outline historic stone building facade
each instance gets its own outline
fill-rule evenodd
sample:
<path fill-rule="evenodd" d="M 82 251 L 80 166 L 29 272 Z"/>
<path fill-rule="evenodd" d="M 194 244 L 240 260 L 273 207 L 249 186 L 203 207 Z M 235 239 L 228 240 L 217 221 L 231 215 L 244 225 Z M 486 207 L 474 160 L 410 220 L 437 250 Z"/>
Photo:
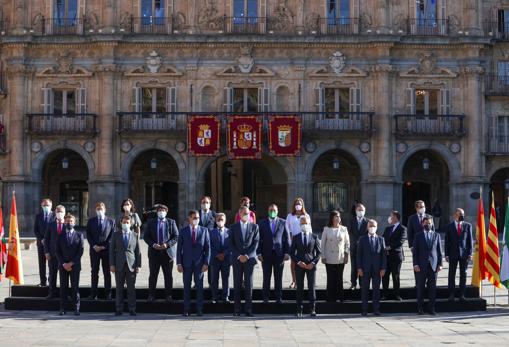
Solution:
<path fill-rule="evenodd" d="M 295 197 L 303 196 L 317 228 L 321 228 L 331 207 L 342 209 L 345 221 L 355 200 L 365 202 L 369 215 L 384 222 L 393 207 L 409 215 L 417 198 L 423 199 L 447 220 L 456 206 L 464 207 L 470 219 L 475 217 L 476 201 L 469 196 L 483 185 L 487 196 L 490 185 L 495 189 L 497 205 L 502 209 L 509 179 L 509 1 L 453 0 L 191 0 L 0 0 L 0 114 L 2 123 L 0 165 L 4 207 L 9 204 L 11 191 L 15 188 L 23 233 L 28 234 L 31 219 L 44 195 L 65 204 L 85 222 L 95 201 L 104 200 L 113 214 L 118 216 L 121 198 L 131 196 L 140 210 L 162 201 L 170 206 L 171 214 L 182 223 L 188 209 L 198 207 L 201 194 L 212 194 L 214 208 L 234 216 L 240 196 L 251 195 L 259 215 L 264 217 L 267 204 L 274 200 L 285 214 Z M 226 115 L 245 112 L 263 117 L 278 112 L 301 115 L 303 143 L 300 157 L 272 157 L 265 146 L 262 160 L 228 161 L 223 136 L 221 157 L 197 158 L 187 154 L 187 115 L 199 112 Z"/>

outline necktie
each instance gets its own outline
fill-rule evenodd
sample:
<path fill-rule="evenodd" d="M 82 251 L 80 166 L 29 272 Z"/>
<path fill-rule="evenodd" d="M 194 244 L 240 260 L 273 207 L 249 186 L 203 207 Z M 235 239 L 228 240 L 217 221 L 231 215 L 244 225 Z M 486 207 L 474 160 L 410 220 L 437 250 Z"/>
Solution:
<path fill-rule="evenodd" d="M 128 233 L 126 232 L 123 233 L 123 238 L 124 248 L 126 249 L 128 248 L 128 244 L 129 240 Z"/>
<path fill-rule="evenodd" d="M 70 231 L 68 231 L 67 234 L 67 242 L 69 246 L 71 243 L 72 232 Z"/>
<path fill-rule="evenodd" d="M 374 237 L 372 236 L 370 236 L 370 240 L 371 246 L 373 253 L 375 250 L 375 246 Z"/>
<path fill-rule="evenodd" d="M 220 240 L 221 248 L 225 247 L 224 246 L 224 233 L 222 229 L 219 230 L 220 234 Z"/>
<path fill-rule="evenodd" d="M 360 229 L 362 223 L 362 219 L 358 219 L 358 229 Z"/>
<path fill-rule="evenodd" d="M 307 238 L 307 233 L 304 233 L 303 235 L 304 241 L 304 245 L 307 246 L 308 245 Z"/>
<path fill-rule="evenodd" d="M 48 214 L 44 214 L 44 222 L 47 223 L 48 221 Z"/>
<path fill-rule="evenodd" d="M 461 225 L 462 224 L 458 223 L 457 234 L 458 232 L 458 237 L 460 237 L 461 233 Z"/>
<path fill-rule="evenodd" d="M 246 238 L 245 234 L 246 234 L 245 228 L 246 228 L 244 223 L 242 223 L 241 226 L 242 241 L 245 242 L 245 238 Z"/>
<path fill-rule="evenodd" d="M 163 234 L 164 222 L 161 218 L 159 225 L 158 232 L 158 243 L 161 244 L 163 243 L 163 238 L 164 238 Z"/>
<path fill-rule="evenodd" d="M 58 235 L 60 235 L 62 231 L 62 223 L 58 222 L 58 226 L 57 229 Z"/>
<path fill-rule="evenodd" d="M 98 221 L 99 225 L 97 226 L 99 226 L 99 230 L 102 231 L 102 227 L 103 223 L 102 218 L 99 218 Z"/>
<path fill-rule="evenodd" d="M 425 233 L 426 237 L 426 239 L 428 247 L 430 247 L 430 233 L 429 231 Z"/>
<path fill-rule="evenodd" d="M 196 232 L 194 227 L 192 227 L 192 244 L 194 245 L 196 242 Z"/>

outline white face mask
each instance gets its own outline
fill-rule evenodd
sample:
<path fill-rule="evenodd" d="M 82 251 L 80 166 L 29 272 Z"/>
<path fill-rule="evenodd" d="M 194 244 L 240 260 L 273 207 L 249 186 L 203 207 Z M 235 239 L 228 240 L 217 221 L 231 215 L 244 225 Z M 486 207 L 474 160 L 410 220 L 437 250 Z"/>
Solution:
<path fill-rule="evenodd" d="M 126 232 L 130 230 L 130 225 L 128 224 L 122 224 L 122 229 L 125 233 Z"/>
<path fill-rule="evenodd" d="M 123 209 L 125 212 L 129 212 L 131 210 L 131 206 L 129 205 L 125 205 L 124 204 Z"/>
<path fill-rule="evenodd" d="M 241 218 L 241 220 L 245 223 L 247 223 L 249 219 L 249 215 L 245 214 L 247 215 L 243 215 Z"/>
<path fill-rule="evenodd" d="M 105 212 L 104 210 L 96 210 L 96 213 L 99 218 L 104 218 Z"/>
<path fill-rule="evenodd" d="M 296 205 L 295 206 L 295 210 L 297 211 L 301 211 L 303 207 L 301 206 L 303 205 L 298 204 Z"/>
<path fill-rule="evenodd" d="M 157 214 L 160 219 L 164 219 L 166 217 L 167 213 L 166 211 L 161 211 L 157 212 Z"/>
<path fill-rule="evenodd" d="M 356 214 L 358 218 L 360 218 L 364 217 L 365 213 L 365 211 L 363 210 L 359 210 L 355 212 L 357 213 Z"/>
<path fill-rule="evenodd" d="M 376 233 L 377 229 L 377 227 L 370 227 L 368 230 L 369 235 L 374 235 Z"/>
<path fill-rule="evenodd" d="M 421 215 L 425 214 L 426 209 L 424 208 L 419 208 L 418 210 L 417 208 L 417 213 Z"/>
<path fill-rule="evenodd" d="M 302 232 L 307 234 L 310 230 L 310 229 L 309 225 L 305 224 L 303 225 L 301 225 L 301 230 Z"/>
<path fill-rule="evenodd" d="M 392 224 L 392 217 L 390 217 L 392 216 L 388 217 L 388 224 Z"/>
<path fill-rule="evenodd" d="M 201 204 L 202 211 L 203 210 L 208 211 L 210 207 L 210 203 L 205 203 Z"/>
<path fill-rule="evenodd" d="M 223 228 L 225 223 L 225 222 L 221 220 L 222 221 L 218 221 L 217 224 L 218 228 Z"/>
<path fill-rule="evenodd" d="M 64 212 L 57 212 L 56 214 L 56 218 L 60 220 L 62 220 L 64 217 Z"/>
<path fill-rule="evenodd" d="M 199 220 L 194 219 L 191 221 L 192 225 L 196 227 L 199 223 Z"/>

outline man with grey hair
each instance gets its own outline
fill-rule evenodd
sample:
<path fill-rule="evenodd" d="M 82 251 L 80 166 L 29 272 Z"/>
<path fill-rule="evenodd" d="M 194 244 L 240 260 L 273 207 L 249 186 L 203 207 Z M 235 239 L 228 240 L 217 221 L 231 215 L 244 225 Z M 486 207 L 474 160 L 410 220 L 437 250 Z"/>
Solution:
<path fill-rule="evenodd" d="M 211 280 L 212 302 L 216 303 L 219 292 L 218 287 L 219 279 L 219 275 L 221 275 L 222 285 L 222 301 L 229 304 L 229 281 L 231 261 L 231 256 L 229 234 L 229 229 L 225 227 L 226 219 L 226 215 L 223 213 L 217 213 L 215 220 L 216 227 L 210 232 L 210 239 L 211 253 L 210 257 L 211 273 Z"/>
<path fill-rule="evenodd" d="M 65 231 L 64 218 L 66 210 L 62 204 L 55 207 L 55 220 L 50 223 L 47 228 L 45 233 L 44 240 L 45 240 L 44 247 L 45 256 L 48 262 L 49 272 L 49 289 L 48 296 L 45 298 L 49 299 L 58 297 L 57 284 L 58 262 L 56 256 L 56 247 L 59 235 Z"/>

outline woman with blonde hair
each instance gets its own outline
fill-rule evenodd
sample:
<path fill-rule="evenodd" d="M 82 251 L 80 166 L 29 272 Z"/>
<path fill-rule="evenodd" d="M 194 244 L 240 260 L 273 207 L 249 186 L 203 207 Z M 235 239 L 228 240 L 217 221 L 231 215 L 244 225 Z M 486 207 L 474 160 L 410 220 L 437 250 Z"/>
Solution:
<path fill-rule="evenodd" d="M 300 196 L 294 200 L 292 207 L 292 211 L 287 215 L 286 222 L 286 228 L 290 235 L 290 245 L 291 243 L 291 239 L 296 235 L 301 233 L 301 227 L 300 218 L 304 216 L 310 218 L 305 209 L 304 201 Z M 292 259 L 291 264 L 292 282 L 290 285 L 290 289 L 296 289 L 296 281 L 295 268 L 296 264 Z"/>

